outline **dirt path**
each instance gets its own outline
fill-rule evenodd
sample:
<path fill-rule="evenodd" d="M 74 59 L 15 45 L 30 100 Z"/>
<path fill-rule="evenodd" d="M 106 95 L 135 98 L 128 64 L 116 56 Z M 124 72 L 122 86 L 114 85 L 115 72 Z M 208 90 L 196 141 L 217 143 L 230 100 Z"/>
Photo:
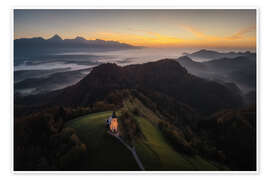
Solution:
<path fill-rule="evenodd" d="M 144 167 L 137 154 L 134 146 L 132 147 L 130 146 L 125 142 L 124 141 L 121 137 L 120 138 L 118 134 L 114 134 L 109 131 L 108 132 L 109 134 L 117 138 L 126 148 L 130 150 L 139 167 L 141 170 L 145 170 Z"/>

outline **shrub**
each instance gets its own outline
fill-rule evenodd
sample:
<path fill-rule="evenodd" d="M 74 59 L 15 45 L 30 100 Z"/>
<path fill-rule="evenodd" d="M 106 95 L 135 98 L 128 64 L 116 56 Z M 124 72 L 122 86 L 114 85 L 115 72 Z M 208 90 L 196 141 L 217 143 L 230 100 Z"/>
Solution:
<path fill-rule="evenodd" d="M 125 111 L 123 113 L 122 111 L 120 118 L 119 116 L 119 121 L 121 124 L 121 134 L 126 141 L 128 141 L 128 143 L 132 144 L 134 140 L 138 137 L 142 135 L 139 125 L 137 121 L 129 112 Z"/>
<path fill-rule="evenodd" d="M 84 159 L 81 154 L 85 155 L 86 147 L 80 140 L 76 134 L 74 129 L 68 128 L 63 129 L 64 121 L 75 116 L 79 116 L 84 113 L 88 112 L 89 108 L 77 108 L 75 109 L 61 108 L 53 107 L 55 108 L 45 109 L 42 112 L 34 113 L 26 117 L 20 118 L 15 118 L 14 133 L 14 170 L 49 170 L 70 169 L 75 168 L 74 170 L 79 168 L 83 168 L 83 164 L 78 162 L 76 167 L 70 164 L 68 164 L 64 167 L 60 166 L 60 160 L 64 154 L 67 159 L 68 154 L 75 157 L 76 161 L 80 162 L 84 162 Z M 72 160 L 69 161 L 65 160 L 66 163 L 71 163 L 74 161 Z M 73 155 L 77 153 L 81 155 Z"/>
<path fill-rule="evenodd" d="M 160 129 L 162 133 L 169 142 L 174 148 L 176 151 L 187 154 L 188 155 L 192 155 L 196 154 L 196 151 L 191 147 L 190 143 L 188 143 L 182 133 L 180 133 L 180 130 L 175 128 L 167 123 L 161 122 L 159 122 L 158 126 Z"/>
<path fill-rule="evenodd" d="M 136 107 L 132 109 L 132 113 L 137 116 L 140 116 L 140 113 L 137 107 Z"/>

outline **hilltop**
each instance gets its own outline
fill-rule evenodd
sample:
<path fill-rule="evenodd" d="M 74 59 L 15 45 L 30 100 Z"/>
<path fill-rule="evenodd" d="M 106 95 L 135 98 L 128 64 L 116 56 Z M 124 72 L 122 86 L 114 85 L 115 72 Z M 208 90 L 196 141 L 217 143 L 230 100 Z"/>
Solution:
<path fill-rule="evenodd" d="M 155 92 L 163 94 L 173 98 L 179 102 L 186 104 L 203 113 L 209 113 L 214 112 L 223 108 L 230 108 L 241 107 L 242 103 L 242 97 L 235 93 L 225 86 L 216 82 L 202 79 L 188 73 L 187 70 L 174 60 L 166 59 L 161 61 L 147 63 L 138 65 L 131 65 L 123 67 L 113 64 L 103 64 L 94 68 L 88 75 L 76 84 L 56 92 L 49 93 L 46 97 L 46 102 L 48 103 L 69 106 L 87 106 L 92 104 L 97 101 L 106 99 L 106 98 L 113 90 L 130 89 L 136 89 L 143 92 Z M 49 103 L 49 102 L 51 94 L 53 97 Z M 121 104 L 121 100 L 119 100 L 118 104 Z"/>

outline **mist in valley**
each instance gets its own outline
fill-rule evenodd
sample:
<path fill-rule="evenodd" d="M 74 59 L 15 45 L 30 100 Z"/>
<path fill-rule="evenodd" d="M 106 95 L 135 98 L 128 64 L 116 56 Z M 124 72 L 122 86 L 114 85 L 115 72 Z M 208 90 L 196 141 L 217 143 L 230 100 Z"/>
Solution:
<path fill-rule="evenodd" d="M 218 82 L 226 86 L 232 86 L 243 93 L 243 95 L 247 95 L 252 92 L 256 91 L 256 57 L 254 53 L 244 54 L 246 50 L 228 49 L 218 49 L 218 51 L 213 50 L 214 54 L 211 59 L 211 55 L 212 51 L 206 52 L 208 59 L 205 58 L 205 52 L 198 48 L 188 49 L 190 48 L 141 48 L 137 49 L 118 50 L 108 51 L 79 51 L 78 49 L 75 51 L 64 51 L 36 54 L 32 55 L 26 54 L 15 55 L 14 64 L 14 79 L 15 95 L 24 96 L 35 94 L 44 93 L 64 88 L 75 84 L 85 77 L 89 73 L 91 72 L 92 68 L 104 63 L 115 63 L 121 66 L 125 66 L 133 64 L 140 64 L 155 61 L 162 59 L 174 59 L 179 62 L 182 66 L 186 68 L 189 73 L 202 78 Z M 240 56 L 236 56 L 238 52 Z M 192 56 L 196 53 L 196 57 Z"/>

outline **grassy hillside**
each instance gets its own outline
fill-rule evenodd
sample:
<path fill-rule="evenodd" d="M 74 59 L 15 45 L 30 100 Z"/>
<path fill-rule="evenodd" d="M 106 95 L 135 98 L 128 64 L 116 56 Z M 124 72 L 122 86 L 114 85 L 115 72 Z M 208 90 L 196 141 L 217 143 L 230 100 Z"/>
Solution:
<path fill-rule="evenodd" d="M 157 114 L 152 111 L 145 106 L 136 98 L 131 97 L 124 102 L 124 110 L 133 112 L 135 108 L 139 111 L 139 115 L 135 116 L 143 135 L 143 137 L 136 139 L 135 146 L 138 154 L 146 170 L 218 170 L 218 168 L 213 162 L 209 162 L 197 155 L 192 156 L 188 156 L 184 154 L 181 154 L 175 151 L 172 146 L 168 143 L 162 134 L 157 126 L 158 121 L 162 121 Z"/>
<path fill-rule="evenodd" d="M 130 113 L 140 129 L 142 136 L 139 136 L 132 142 L 136 149 L 137 153 L 143 164 L 146 170 L 216 170 L 220 169 L 220 166 L 203 158 L 197 155 L 190 156 L 176 151 L 171 144 L 167 141 L 158 127 L 158 122 L 163 121 L 160 114 L 158 112 L 154 112 L 145 106 L 136 98 L 130 96 L 123 102 L 123 108 L 117 112 L 118 117 L 125 111 Z M 106 112 L 96 113 L 80 117 L 70 121 L 65 124 L 66 127 L 74 128 L 80 139 L 86 144 L 88 152 L 88 170 L 139 170 L 137 165 L 131 153 L 116 139 L 106 133 L 105 124 L 105 120 L 112 114 L 111 110 Z M 119 121 L 120 125 L 120 130 L 124 128 L 128 128 Z M 134 109 L 138 110 L 138 114 L 134 114 Z M 124 136 L 123 131 L 119 133 Z"/>
<path fill-rule="evenodd" d="M 217 168 L 210 163 L 203 159 L 198 156 L 191 157 L 179 153 L 174 150 L 166 141 L 159 130 L 146 119 L 141 117 L 137 117 L 137 119 L 144 135 L 145 139 L 141 139 L 137 141 L 135 146 L 137 150 L 137 152 L 145 166 L 149 170 L 217 170 Z"/>
<path fill-rule="evenodd" d="M 105 120 L 113 113 L 109 111 L 108 112 L 96 113 L 80 117 L 70 121 L 65 124 L 66 127 L 70 127 L 75 129 L 80 139 L 86 144 L 88 152 L 88 170 L 139 170 L 137 165 L 130 151 L 125 148 L 120 142 L 113 137 L 106 133 L 105 124 Z"/>

